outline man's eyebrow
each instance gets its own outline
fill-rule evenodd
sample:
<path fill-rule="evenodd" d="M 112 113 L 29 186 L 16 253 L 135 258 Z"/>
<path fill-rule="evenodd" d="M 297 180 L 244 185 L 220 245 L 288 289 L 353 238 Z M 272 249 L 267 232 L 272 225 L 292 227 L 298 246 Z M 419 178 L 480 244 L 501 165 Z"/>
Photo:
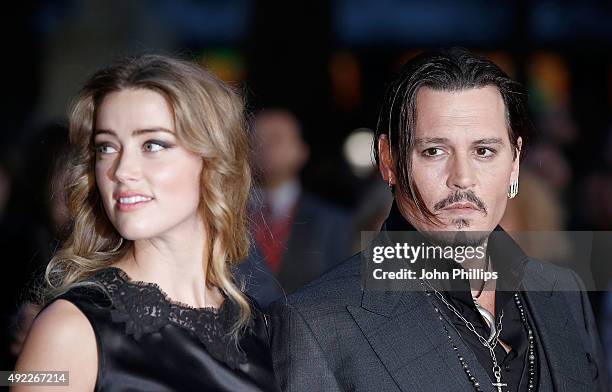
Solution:
<path fill-rule="evenodd" d="M 496 138 L 498 137 L 494 138 L 486 138 L 477 140 L 473 142 L 474 145 L 489 144 L 504 144 L 502 138 Z"/>
<path fill-rule="evenodd" d="M 449 139 L 442 137 L 426 137 L 422 138 L 415 138 L 415 145 L 440 144 L 445 144 L 449 143 Z M 498 137 L 492 138 L 485 138 L 476 140 L 471 143 L 474 145 L 488 145 L 495 144 L 502 145 L 504 144 L 503 139 Z"/>
<path fill-rule="evenodd" d="M 163 127 L 153 127 L 151 128 L 141 129 L 132 131 L 132 136 L 137 136 L 142 134 L 159 132 L 163 132 L 173 134 L 175 133 Z M 113 130 L 100 129 L 96 129 L 94 132 L 94 136 L 100 134 L 108 134 L 116 136 L 116 132 L 112 131 Z"/>
<path fill-rule="evenodd" d="M 443 144 L 448 143 L 449 139 L 448 138 L 438 137 L 429 138 L 431 137 L 426 137 L 424 138 L 416 138 L 415 140 L 415 144 L 417 145 L 430 144 Z"/>

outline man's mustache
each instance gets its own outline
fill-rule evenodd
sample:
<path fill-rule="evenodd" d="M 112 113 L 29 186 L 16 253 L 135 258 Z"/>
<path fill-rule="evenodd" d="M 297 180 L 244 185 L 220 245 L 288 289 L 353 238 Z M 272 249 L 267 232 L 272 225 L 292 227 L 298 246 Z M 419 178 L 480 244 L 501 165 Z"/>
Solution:
<path fill-rule="evenodd" d="M 473 203 L 478 209 L 482 211 L 486 214 L 487 210 L 485 203 L 479 198 L 476 195 L 473 191 L 469 190 L 470 191 L 457 191 L 453 193 L 446 198 L 438 202 L 434 206 L 434 211 L 437 211 L 443 209 L 452 204 L 460 202 L 467 201 Z"/>

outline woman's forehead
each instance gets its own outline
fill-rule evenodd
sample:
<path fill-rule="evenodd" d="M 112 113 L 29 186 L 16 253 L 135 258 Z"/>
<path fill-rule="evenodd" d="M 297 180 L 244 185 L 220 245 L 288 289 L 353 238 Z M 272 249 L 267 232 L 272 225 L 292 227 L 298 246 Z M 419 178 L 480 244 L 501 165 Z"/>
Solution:
<path fill-rule="evenodd" d="M 131 133 L 138 130 L 157 129 L 163 129 L 171 132 L 175 131 L 173 112 L 169 104 L 164 96 L 154 91 L 146 89 L 127 89 L 107 94 L 101 101 L 96 114 L 95 130 L 104 130 L 113 131 L 118 134 Z"/>

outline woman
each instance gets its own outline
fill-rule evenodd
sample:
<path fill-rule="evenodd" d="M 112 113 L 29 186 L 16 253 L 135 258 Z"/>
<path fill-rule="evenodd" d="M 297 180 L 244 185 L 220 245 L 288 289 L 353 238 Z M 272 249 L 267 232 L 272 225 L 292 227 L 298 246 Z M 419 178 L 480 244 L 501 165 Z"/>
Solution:
<path fill-rule="evenodd" d="M 177 390 L 228 391 L 277 390 L 268 348 L 267 321 L 233 282 L 229 265 L 245 258 L 248 247 L 245 216 L 251 175 L 247 159 L 248 145 L 242 102 L 236 93 L 217 78 L 194 64 L 161 56 L 148 55 L 118 63 L 91 76 L 74 105 L 70 118 L 70 137 L 76 153 L 69 164 L 68 203 L 72 218 L 71 236 L 53 258 L 46 271 L 45 307 L 36 319 L 17 364 L 17 371 L 40 370 L 69 370 L 69 390 L 135 390 L 144 391 Z"/>

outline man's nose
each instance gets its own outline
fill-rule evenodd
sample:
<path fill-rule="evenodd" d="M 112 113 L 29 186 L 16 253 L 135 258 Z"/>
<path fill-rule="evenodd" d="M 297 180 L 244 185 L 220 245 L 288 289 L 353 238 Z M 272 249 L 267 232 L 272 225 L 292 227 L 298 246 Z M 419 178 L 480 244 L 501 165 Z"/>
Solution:
<path fill-rule="evenodd" d="M 141 164 L 139 159 L 138 154 L 130 152 L 124 149 L 118 155 L 115 163 L 114 174 L 114 178 L 119 182 L 128 182 L 133 181 L 139 178 L 141 171 Z"/>
<path fill-rule="evenodd" d="M 447 180 L 447 186 L 452 189 L 463 189 L 461 190 L 471 189 L 475 184 L 475 172 L 469 157 L 458 155 L 454 155 L 453 157 L 449 162 L 449 172 Z"/>

